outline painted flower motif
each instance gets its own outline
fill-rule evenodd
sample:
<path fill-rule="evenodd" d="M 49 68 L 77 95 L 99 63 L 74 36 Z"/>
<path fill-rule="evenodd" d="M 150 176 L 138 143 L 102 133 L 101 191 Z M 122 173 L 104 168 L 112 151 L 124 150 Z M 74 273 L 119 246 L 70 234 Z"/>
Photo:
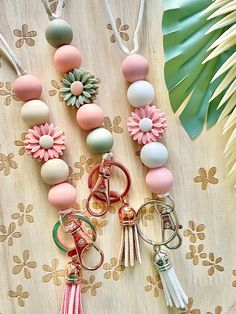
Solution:
<path fill-rule="evenodd" d="M 22 203 L 19 203 L 17 206 L 19 210 L 19 212 L 17 212 L 11 215 L 11 218 L 17 220 L 18 220 L 18 225 L 21 226 L 23 225 L 25 217 L 29 223 L 33 223 L 34 219 L 32 215 L 29 213 L 31 213 L 33 209 L 33 205 L 31 204 L 30 204 L 26 206 Z"/>
<path fill-rule="evenodd" d="M 64 132 L 57 127 L 55 127 L 51 124 L 46 123 L 43 125 L 35 126 L 31 129 L 29 129 L 25 140 L 26 148 L 29 154 L 40 161 L 46 161 L 50 159 L 57 158 L 63 154 L 63 150 L 65 150 L 64 140 L 65 136 L 64 137 Z"/>
<path fill-rule="evenodd" d="M 139 144 L 145 144 L 151 142 L 155 142 L 159 140 L 165 132 L 167 126 L 166 122 L 165 113 L 161 112 L 162 111 L 154 106 L 147 105 L 142 108 L 135 109 L 135 111 L 131 113 L 131 117 L 129 119 L 128 125 L 128 129 L 130 132 L 133 140 L 137 140 Z"/>
<path fill-rule="evenodd" d="M 24 42 L 29 46 L 34 46 L 35 44 L 35 40 L 31 37 L 35 37 L 37 36 L 37 32 L 35 31 L 29 31 L 28 29 L 28 25 L 24 24 L 23 24 L 20 31 L 18 28 L 13 31 L 14 35 L 20 38 L 21 39 L 17 40 L 15 44 L 17 48 L 21 48 L 24 43 Z"/>
<path fill-rule="evenodd" d="M 235 287 L 236 287 L 236 281 L 235 279 L 232 283 L 232 286 Z M 233 270 L 232 273 L 235 278 L 236 276 L 236 270 Z"/>
<path fill-rule="evenodd" d="M 4 88 L 4 83 L 2 82 L 0 82 L 0 96 L 1 96 L 5 97 L 4 101 L 4 105 L 7 106 L 9 106 L 11 104 L 12 100 L 19 101 L 19 100 L 15 95 L 13 91 L 12 86 L 10 82 L 6 82 Z"/>
<path fill-rule="evenodd" d="M 221 306 L 217 306 L 215 309 L 214 313 L 210 312 L 206 312 L 206 314 L 221 314 L 223 310 Z"/>
<path fill-rule="evenodd" d="M 204 246 L 203 244 L 199 244 L 197 247 L 193 245 L 190 245 L 189 247 L 190 253 L 189 251 L 186 255 L 186 259 L 192 259 L 193 264 L 194 266 L 198 265 L 199 261 L 199 259 L 203 259 L 207 257 L 207 254 L 203 252 Z"/>
<path fill-rule="evenodd" d="M 0 225 L 0 242 L 3 242 L 8 239 L 8 246 L 12 246 L 13 244 L 13 239 L 15 238 L 19 238 L 23 235 L 20 232 L 16 231 L 16 226 L 15 222 L 11 222 L 8 227 L 8 228 L 4 225 Z"/>
<path fill-rule="evenodd" d="M 201 188 L 202 190 L 206 190 L 208 185 L 208 183 L 215 185 L 219 183 L 219 181 L 215 176 L 217 170 L 216 167 L 211 167 L 213 168 L 210 168 L 208 172 L 207 172 L 205 168 L 200 168 L 198 169 L 199 175 L 194 178 L 194 182 L 197 183 L 201 183 Z"/>
<path fill-rule="evenodd" d="M 121 37 L 124 41 L 128 41 L 129 40 L 129 36 L 125 31 L 129 29 L 129 25 L 126 24 L 122 25 L 121 24 L 121 19 L 119 18 L 117 18 L 115 24 L 116 22 L 116 27 Z M 111 43 L 115 43 L 116 41 L 115 36 L 113 33 L 110 38 Z M 113 31 L 112 26 L 113 25 L 109 24 L 107 25 L 107 29 Z"/>
<path fill-rule="evenodd" d="M 117 258 L 111 258 L 110 261 L 110 263 L 104 263 L 103 265 L 103 269 L 107 271 L 104 274 L 104 278 L 107 279 L 113 278 L 114 281 L 118 281 L 119 279 L 119 273 L 125 269 L 125 266 L 123 265 L 118 264 L 118 262 Z"/>
<path fill-rule="evenodd" d="M 188 303 L 186 307 L 186 311 L 179 313 L 182 314 L 201 314 L 201 313 L 200 309 L 193 309 L 193 299 L 191 296 L 188 300 Z"/>
<path fill-rule="evenodd" d="M 14 141 L 14 145 L 18 147 L 19 147 L 19 151 L 18 152 L 19 156 L 23 156 L 25 153 L 26 152 L 25 145 L 24 140 L 25 142 L 25 137 L 27 133 L 25 133 L 25 132 L 20 135 L 20 140 L 18 140 Z"/>
<path fill-rule="evenodd" d="M 51 83 L 52 87 L 56 88 L 49 91 L 49 96 L 53 96 L 58 95 L 58 98 L 61 103 L 64 99 L 64 98 L 60 92 L 60 87 L 57 81 L 55 80 L 51 80 Z"/>
<path fill-rule="evenodd" d="M 93 74 L 86 70 L 82 68 L 76 69 L 70 72 L 65 74 L 62 79 L 62 86 L 60 90 L 68 106 L 71 106 L 79 108 L 83 104 L 92 102 L 96 97 L 98 93 L 98 81 Z"/>
<path fill-rule="evenodd" d="M 202 240 L 206 239 L 205 238 L 205 233 L 203 232 L 206 228 L 207 227 L 203 224 L 196 225 L 194 221 L 188 221 L 189 229 L 184 230 L 184 233 L 183 233 L 185 237 L 190 237 L 190 242 L 195 243 L 196 243 L 197 239 Z"/>
<path fill-rule="evenodd" d="M 144 289 L 147 293 L 148 292 L 153 290 L 154 292 L 154 296 L 157 297 L 159 296 L 159 289 L 163 289 L 160 277 L 160 275 L 158 274 L 154 276 L 147 276 L 146 279 L 148 283 L 149 284 L 144 287 Z"/>
<path fill-rule="evenodd" d="M 220 271 L 220 272 L 224 271 L 224 267 L 218 264 L 222 262 L 222 257 L 219 257 L 215 259 L 214 254 L 215 253 L 209 253 L 208 258 L 209 256 L 209 260 L 204 260 L 202 263 L 203 266 L 209 267 L 208 271 L 208 275 L 211 276 L 214 274 L 215 270 Z"/>
<path fill-rule="evenodd" d="M 1 153 L 0 154 L 0 171 L 4 170 L 4 175 L 7 176 L 10 174 L 10 169 L 17 169 L 18 165 L 17 164 L 13 159 L 14 155 L 13 153 L 7 154 L 9 155 L 5 155 Z"/>
<path fill-rule="evenodd" d="M 58 2 L 58 0 L 48 0 L 50 7 L 51 12 L 54 13 L 55 13 L 57 8 Z M 64 9 L 65 5 L 65 2 L 63 2 L 62 6 Z"/>
<path fill-rule="evenodd" d="M 29 292 L 25 291 L 23 291 L 23 287 L 22 285 L 18 285 L 16 289 L 16 291 L 11 290 L 9 291 L 8 292 L 8 296 L 11 297 L 17 298 L 17 299 L 19 306 L 23 307 L 25 304 L 24 298 L 25 299 L 29 297 Z"/>
<path fill-rule="evenodd" d="M 86 293 L 89 289 L 91 291 L 91 295 L 94 296 L 96 296 L 97 292 L 97 289 L 101 287 L 102 287 L 102 282 L 96 282 L 95 284 L 95 279 L 96 279 L 94 275 L 91 275 L 88 280 L 82 278 L 81 281 L 80 281 L 83 286 L 81 290 L 82 293 Z"/>
<path fill-rule="evenodd" d="M 114 132 L 119 134 L 123 133 L 123 128 L 119 125 L 121 122 L 121 118 L 120 116 L 116 116 L 113 120 L 113 122 L 109 117 L 105 117 L 104 120 L 105 128 L 109 130 L 111 133 Z"/>
<path fill-rule="evenodd" d="M 27 279 L 29 279 L 31 278 L 31 274 L 29 269 L 33 269 L 37 267 L 37 263 L 34 261 L 29 261 L 29 250 L 25 250 L 24 252 L 23 250 L 23 260 L 19 259 L 21 258 L 17 256 L 13 256 L 13 260 L 17 265 L 13 267 L 13 274 L 17 274 L 21 272 L 23 269 L 24 273 L 24 277 Z"/>
<path fill-rule="evenodd" d="M 51 280 L 53 280 L 53 282 L 56 286 L 60 286 L 62 283 L 61 278 L 59 277 L 64 277 L 65 273 L 65 270 L 59 270 L 57 269 L 59 264 L 57 258 L 54 258 L 52 261 L 52 266 L 47 265 L 43 265 L 43 270 L 48 273 L 42 277 L 43 282 L 48 282 Z"/>

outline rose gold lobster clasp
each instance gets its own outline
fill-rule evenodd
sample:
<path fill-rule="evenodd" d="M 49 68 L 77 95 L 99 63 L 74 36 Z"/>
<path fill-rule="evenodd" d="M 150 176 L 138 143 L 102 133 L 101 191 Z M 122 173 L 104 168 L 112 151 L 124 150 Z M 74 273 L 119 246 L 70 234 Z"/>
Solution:
<path fill-rule="evenodd" d="M 91 191 L 87 199 L 86 206 L 87 209 L 90 214 L 96 217 L 100 217 L 106 213 L 111 203 L 117 202 L 127 194 L 130 188 L 131 183 L 129 173 L 125 167 L 119 163 L 113 161 L 112 153 L 109 152 L 104 155 L 101 163 L 96 165 L 92 170 L 89 176 L 88 181 L 88 186 Z M 110 190 L 110 179 L 112 174 L 112 170 L 113 166 L 119 168 L 124 174 L 126 178 L 126 186 L 124 192 L 120 194 L 116 192 Z M 100 212 L 95 212 L 91 207 L 92 197 L 106 204 L 102 207 Z M 94 185 L 93 180 L 96 173 L 98 173 L 98 177 Z"/>
<path fill-rule="evenodd" d="M 74 221 L 73 215 L 72 217 L 68 217 L 68 220 L 66 228 L 67 228 L 67 232 L 69 232 L 73 238 L 75 246 L 75 247 L 67 251 L 68 256 L 71 257 L 74 264 L 76 263 L 82 266 L 84 269 L 89 270 L 95 270 L 99 268 L 102 264 L 104 260 L 104 255 L 102 250 L 100 250 L 93 240 L 87 234 L 82 228 L 82 224 L 80 220 L 79 219 L 75 220 Z M 92 247 L 99 253 L 100 257 L 99 261 L 96 265 L 92 266 L 87 265 L 84 260 L 84 256 L 86 252 L 90 251 L 91 247 Z"/>

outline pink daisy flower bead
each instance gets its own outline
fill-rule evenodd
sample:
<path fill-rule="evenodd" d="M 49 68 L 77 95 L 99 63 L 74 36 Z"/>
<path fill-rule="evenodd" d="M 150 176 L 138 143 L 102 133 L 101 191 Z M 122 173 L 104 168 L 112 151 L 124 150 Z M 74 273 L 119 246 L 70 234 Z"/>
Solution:
<path fill-rule="evenodd" d="M 166 127 L 167 127 L 165 115 L 162 111 L 155 106 L 146 105 L 145 107 L 139 108 L 135 110 L 135 111 L 131 113 L 131 117 L 129 117 L 128 127 L 128 131 L 130 131 L 133 140 L 137 140 L 139 144 L 146 144 L 151 142 L 155 142 L 159 140 L 165 132 Z"/>
<path fill-rule="evenodd" d="M 65 149 L 64 140 L 65 139 L 64 132 L 57 127 L 55 127 L 51 124 L 46 123 L 41 125 L 35 126 L 28 130 L 25 141 L 24 141 L 29 154 L 34 158 L 38 159 L 40 161 L 46 161 L 50 159 L 57 158 L 62 154 Z"/>

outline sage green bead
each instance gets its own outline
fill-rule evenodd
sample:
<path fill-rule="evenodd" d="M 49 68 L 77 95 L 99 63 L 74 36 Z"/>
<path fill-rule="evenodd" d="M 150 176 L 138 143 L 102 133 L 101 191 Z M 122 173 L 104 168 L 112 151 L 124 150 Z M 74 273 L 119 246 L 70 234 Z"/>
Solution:
<path fill-rule="evenodd" d="M 54 20 L 50 21 L 46 29 L 45 34 L 47 40 L 50 45 L 56 48 L 57 48 L 63 45 L 70 44 L 73 38 L 73 32 L 71 27 L 69 23 L 68 23 L 62 19 L 52 19 Z"/>
<path fill-rule="evenodd" d="M 101 127 L 91 131 L 88 135 L 86 139 L 86 143 L 89 149 L 94 153 L 100 154 L 108 152 L 112 148 L 113 144 L 113 137 L 111 133 L 106 129 L 102 127 Z"/>

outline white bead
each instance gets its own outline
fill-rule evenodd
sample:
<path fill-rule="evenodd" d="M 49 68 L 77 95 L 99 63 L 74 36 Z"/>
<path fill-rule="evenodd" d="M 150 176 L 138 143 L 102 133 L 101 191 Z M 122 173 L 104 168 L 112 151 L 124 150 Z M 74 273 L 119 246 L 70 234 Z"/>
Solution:
<path fill-rule="evenodd" d="M 49 108 L 46 103 L 40 100 L 36 99 L 35 100 L 31 100 L 27 102 L 22 106 L 21 113 L 22 118 L 26 124 L 27 123 L 29 126 L 40 125 L 38 124 L 43 124 L 49 121 Z"/>
<path fill-rule="evenodd" d="M 167 162 L 168 158 L 168 152 L 166 148 L 162 143 L 158 142 L 152 142 L 143 146 L 143 148 L 141 150 L 140 157 L 143 164 L 149 168 L 157 168 L 162 166 Z"/>
<path fill-rule="evenodd" d="M 66 181 L 69 175 L 69 168 L 66 162 L 61 159 L 51 159 L 44 163 L 41 168 L 41 176 L 44 182 L 50 185 L 54 185 Z"/>
<path fill-rule="evenodd" d="M 138 108 L 142 107 L 146 105 L 150 105 L 153 101 L 155 96 L 154 88 L 153 87 L 149 82 L 142 80 L 132 83 L 129 87 L 127 93 L 127 97 L 131 105 Z"/>

